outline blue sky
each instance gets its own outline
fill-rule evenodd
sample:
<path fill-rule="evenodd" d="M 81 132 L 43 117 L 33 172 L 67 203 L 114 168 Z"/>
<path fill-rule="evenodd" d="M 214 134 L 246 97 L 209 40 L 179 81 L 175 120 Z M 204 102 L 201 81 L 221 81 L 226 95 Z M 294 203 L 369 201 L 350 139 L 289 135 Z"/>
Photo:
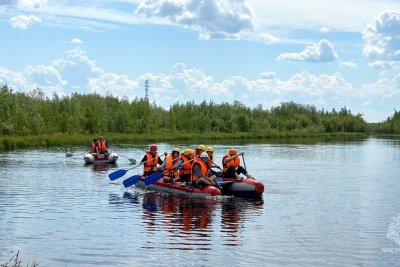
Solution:
<path fill-rule="evenodd" d="M 144 80 L 150 80 L 149 99 L 166 108 L 176 102 L 212 100 L 217 103 L 238 100 L 247 106 L 254 107 L 260 104 L 266 109 L 287 101 L 314 105 L 320 109 L 339 109 L 346 105 L 354 114 L 361 113 L 368 122 L 382 121 L 400 108 L 400 1 L 388 0 L 301 0 L 297 1 L 287 0 L 201 0 L 147 0 L 143 1 L 129 0 L 56 1 L 48 0 L 0 0 L 0 83 L 12 86 L 14 90 L 27 92 L 39 86 L 50 97 L 54 94 L 67 95 L 73 92 L 86 93 L 94 92 L 132 99 L 144 96 Z"/>

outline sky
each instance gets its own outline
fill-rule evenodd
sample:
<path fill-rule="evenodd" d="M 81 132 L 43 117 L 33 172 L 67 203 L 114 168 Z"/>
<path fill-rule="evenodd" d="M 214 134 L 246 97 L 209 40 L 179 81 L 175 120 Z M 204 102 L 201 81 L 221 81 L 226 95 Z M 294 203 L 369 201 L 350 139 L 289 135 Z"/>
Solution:
<path fill-rule="evenodd" d="M 174 103 L 212 101 L 216 103 L 239 101 L 250 108 L 261 105 L 265 110 L 289 101 L 328 110 L 346 108 L 354 114 L 361 114 L 367 122 L 381 122 L 400 110 L 400 0 L 281 0 L 277 1 L 267 0 L 106 0 L 71 1 L 59 0 L 0 0 L 0 84 L 8 84 L 15 91 L 29 92 L 39 86 L 49 98 L 55 94 L 63 96 L 73 93 L 96 93 L 131 99 L 145 97 L 144 82 L 149 79 L 149 100 L 167 109 Z"/>

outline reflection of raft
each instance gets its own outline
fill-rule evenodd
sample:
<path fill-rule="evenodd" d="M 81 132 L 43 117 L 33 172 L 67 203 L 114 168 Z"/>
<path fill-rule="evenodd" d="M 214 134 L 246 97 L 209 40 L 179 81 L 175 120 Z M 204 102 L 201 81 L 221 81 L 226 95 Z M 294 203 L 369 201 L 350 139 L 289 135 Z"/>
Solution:
<path fill-rule="evenodd" d="M 221 190 L 222 195 L 229 195 L 241 197 L 252 198 L 260 198 L 264 191 L 264 186 L 259 180 L 251 179 L 244 179 L 240 181 L 235 181 L 235 179 L 231 178 L 223 178 L 224 182 L 221 184 L 222 190 L 222 192 Z"/>
<path fill-rule="evenodd" d="M 189 186 L 185 186 L 180 183 L 166 183 L 161 179 L 154 183 L 147 186 L 143 183 L 144 179 L 143 178 L 135 185 L 140 188 L 144 188 L 155 191 L 159 191 L 178 195 L 182 195 L 192 197 L 208 197 L 222 195 L 219 189 L 215 187 L 211 186 L 206 186 L 202 189 L 198 188 L 193 188 Z"/>
<path fill-rule="evenodd" d="M 89 153 L 85 154 L 84 159 L 84 160 L 86 164 L 97 163 L 114 163 L 118 160 L 118 156 L 116 153 L 110 152 L 112 153 L 105 154 Z"/>

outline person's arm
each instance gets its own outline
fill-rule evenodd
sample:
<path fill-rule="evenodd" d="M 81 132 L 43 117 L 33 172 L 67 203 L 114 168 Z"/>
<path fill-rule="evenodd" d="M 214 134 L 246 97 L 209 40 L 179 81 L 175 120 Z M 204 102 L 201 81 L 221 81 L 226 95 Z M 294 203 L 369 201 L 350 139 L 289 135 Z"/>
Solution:
<path fill-rule="evenodd" d="M 147 155 L 146 155 L 142 158 L 141 163 L 142 163 L 146 161 L 147 161 Z"/>
<path fill-rule="evenodd" d="M 183 169 L 184 161 L 182 160 L 181 159 L 178 163 L 177 167 L 176 165 L 177 169 L 178 170 L 182 170 Z"/>
<path fill-rule="evenodd" d="M 158 163 L 159 165 L 163 165 L 164 163 L 164 162 L 161 158 L 160 156 L 158 159 Z"/>

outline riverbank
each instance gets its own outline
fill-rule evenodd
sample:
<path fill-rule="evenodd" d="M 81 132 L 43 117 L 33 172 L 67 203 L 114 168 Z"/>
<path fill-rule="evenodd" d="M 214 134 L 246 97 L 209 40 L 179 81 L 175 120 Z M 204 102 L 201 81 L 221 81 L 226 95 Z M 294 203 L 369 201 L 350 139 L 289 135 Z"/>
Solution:
<path fill-rule="evenodd" d="M 244 142 L 261 142 L 259 141 L 272 142 L 278 139 L 293 139 L 291 138 L 334 140 L 366 138 L 369 135 L 365 133 L 313 133 L 298 131 L 284 132 L 273 131 L 262 133 L 176 133 L 169 132 L 153 134 L 132 134 L 110 133 L 103 133 L 104 137 L 110 144 L 123 143 L 140 143 L 179 142 L 188 142 L 199 143 L 204 142 L 211 143 L 225 143 L 225 141 Z M 17 149 L 45 147 L 58 147 L 79 146 L 88 147 L 92 139 L 98 137 L 93 135 L 67 134 L 60 133 L 55 135 L 17 136 L 0 136 L 0 151 L 9 151 Z"/>

